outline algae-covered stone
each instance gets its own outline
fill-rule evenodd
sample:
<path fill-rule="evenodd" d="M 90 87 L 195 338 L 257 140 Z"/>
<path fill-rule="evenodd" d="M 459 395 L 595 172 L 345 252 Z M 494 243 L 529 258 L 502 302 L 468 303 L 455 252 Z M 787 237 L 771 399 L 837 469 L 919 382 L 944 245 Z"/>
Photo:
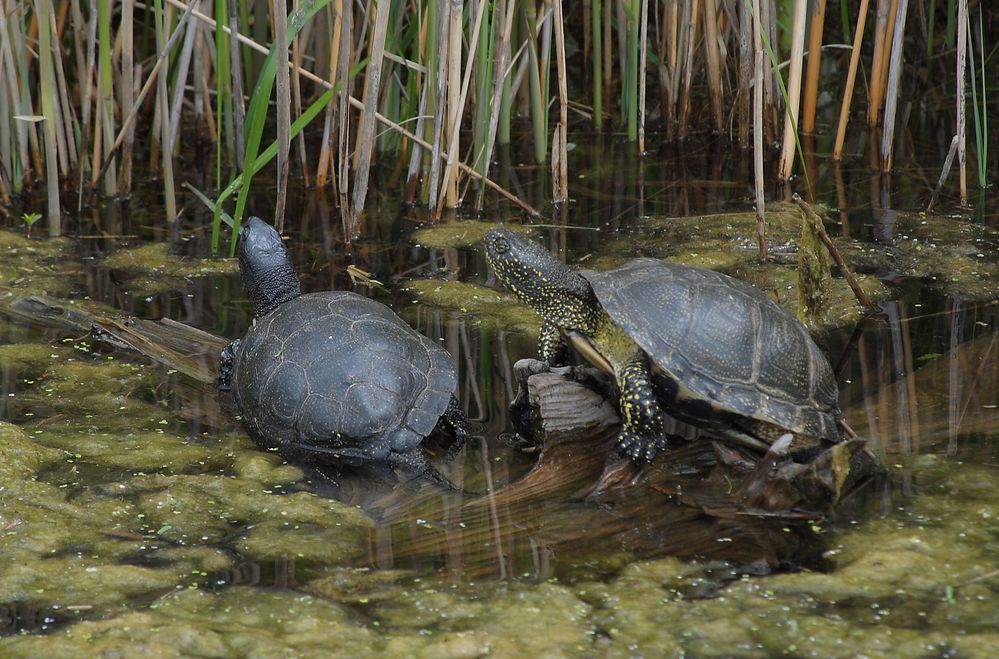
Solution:
<path fill-rule="evenodd" d="M 431 588 L 407 591 L 394 599 L 372 605 L 370 612 L 383 628 L 392 629 L 393 638 L 385 648 L 389 655 L 427 657 L 450 656 L 495 656 L 499 657 L 532 656 L 556 657 L 585 655 L 593 649 L 588 618 L 590 608 L 565 587 L 550 583 L 536 585 L 482 586 L 463 589 Z"/>
<path fill-rule="evenodd" d="M 135 565 L 116 565 L 106 563 L 102 557 L 95 559 L 88 557 L 62 556 L 40 561 L 25 562 L 5 568 L 0 576 L 0 590 L 10 600 L 19 601 L 30 600 L 47 602 L 50 606 L 62 608 L 87 606 L 100 609 L 123 603 L 132 596 L 154 593 L 172 588 L 187 573 L 183 567 L 171 569 L 160 566 L 155 568 Z"/>
<path fill-rule="evenodd" d="M 73 284 L 70 275 L 83 272 L 78 263 L 66 258 L 74 249 L 73 242 L 65 238 L 30 239 L 9 231 L 0 231 L 0 254 L 4 254 L 0 272 L 0 288 L 15 290 L 21 292 L 55 295 L 70 291 Z"/>
<path fill-rule="evenodd" d="M 203 543 L 219 541 L 239 529 L 245 530 L 235 542 L 237 549 L 249 558 L 261 559 L 303 556 L 334 564 L 348 561 L 364 552 L 371 520 L 359 510 L 333 500 L 302 492 L 281 495 L 260 482 L 215 475 L 190 475 L 168 476 L 157 475 L 132 479 L 127 489 L 136 495 L 148 529 L 155 529 L 165 538 L 177 541 Z"/>
<path fill-rule="evenodd" d="M 406 289 L 415 293 L 419 301 L 425 304 L 456 310 L 469 315 L 479 324 L 488 323 L 501 329 L 523 331 L 535 337 L 540 330 L 540 321 L 537 315 L 528 307 L 519 301 L 514 295 L 466 282 L 434 279 L 436 280 L 413 280 L 406 283 Z"/>
<path fill-rule="evenodd" d="M 398 570 L 372 570 L 367 568 L 331 567 L 326 570 L 327 574 L 311 581 L 302 588 L 311 595 L 345 604 L 366 604 L 394 599 L 403 592 L 404 587 L 401 581 L 410 576 L 409 573 Z"/>
<path fill-rule="evenodd" d="M 131 276 L 128 280 L 128 285 L 133 294 L 147 294 L 183 288 L 190 279 L 204 276 L 235 274 L 239 271 L 237 259 L 204 259 L 181 257 L 171 254 L 170 244 L 163 242 L 155 242 L 133 247 L 126 247 L 111 254 L 102 261 L 105 268 L 127 271 Z"/>
<path fill-rule="evenodd" d="M 134 247 L 123 248 L 111 254 L 104 259 L 103 264 L 106 268 L 177 277 L 205 276 L 212 274 L 231 274 L 239 272 L 237 259 L 195 259 L 176 256 L 170 253 L 171 247 L 167 242 L 156 242 Z"/>
<path fill-rule="evenodd" d="M 264 453 L 257 451 L 244 451 L 236 454 L 231 467 L 232 471 L 238 478 L 251 480 L 266 483 L 286 483 L 300 480 L 303 476 L 302 470 L 296 466 L 285 463 L 278 455 Z"/>
<path fill-rule="evenodd" d="M 75 459 L 92 464 L 141 471 L 152 471 L 163 470 L 180 472 L 195 464 L 207 469 L 220 469 L 226 467 L 230 460 L 227 453 L 190 442 L 183 438 L 160 431 L 144 430 L 109 433 L 61 428 L 46 428 L 46 433 L 37 436 L 37 441 L 47 446 L 60 449 Z"/>
<path fill-rule="evenodd" d="M 482 242 L 487 231 L 496 227 L 496 223 L 471 220 L 460 220 L 462 221 L 443 223 L 417 230 L 412 233 L 410 237 L 411 242 L 433 249 L 460 248 L 470 247 Z M 511 230 L 526 233 L 530 231 L 529 227 L 517 225 L 502 225 Z"/>
<path fill-rule="evenodd" d="M 58 461 L 63 458 L 63 454 L 59 451 L 42 446 L 31 440 L 22 429 L 9 423 L 0 421 L 0 483 L 9 484 L 32 478 L 44 464 Z"/>
<path fill-rule="evenodd" d="M 110 359 L 99 361 L 88 359 L 69 359 L 63 362 L 53 364 L 39 381 L 17 398 L 17 404 L 33 414 L 57 412 L 75 419 L 93 419 L 92 427 L 96 428 L 124 421 L 127 428 L 158 428 L 163 417 L 163 412 L 140 398 L 143 394 L 151 394 L 154 388 L 152 369 L 139 364 Z"/>
<path fill-rule="evenodd" d="M 61 346 L 51 346 L 47 344 L 30 343 L 0 344 L 0 367 L 25 367 L 35 369 L 40 369 L 52 363 L 65 361 L 73 352 Z"/>
<path fill-rule="evenodd" d="M 45 657 L 56 659 L 86 656 L 199 657 L 273 657 L 306 656 L 350 657 L 371 656 L 381 646 L 378 636 L 357 621 L 350 612 L 334 604 L 292 592 L 281 592 L 243 587 L 231 587 L 218 594 L 195 589 L 181 590 L 160 599 L 148 610 L 125 613 L 106 620 L 83 622 L 45 636 L 23 636 L 0 639 L 0 654 L 6 657 Z"/>

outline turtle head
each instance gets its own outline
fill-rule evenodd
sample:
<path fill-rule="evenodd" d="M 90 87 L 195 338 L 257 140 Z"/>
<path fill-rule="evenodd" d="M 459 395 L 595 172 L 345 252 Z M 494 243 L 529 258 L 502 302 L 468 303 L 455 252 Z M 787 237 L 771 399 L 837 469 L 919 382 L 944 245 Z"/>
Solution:
<path fill-rule="evenodd" d="M 590 285 L 584 278 L 567 267 L 539 244 L 506 229 L 498 228 L 488 231 L 485 240 L 486 258 L 499 280 L 547 322 L 563 329 L 591 334 L 594 329 L 598 303 Z"/>
<path fill-rule="evenodd" d="M 251 217 L 240 231 L 237 251 L 243 285 L 253 302 L 255 317 L 263 316 L 281 304 L 299 296 L 301 291 L 300 283 L 287 250 L 279 234 L 271 225 L 257 217 Z"/>

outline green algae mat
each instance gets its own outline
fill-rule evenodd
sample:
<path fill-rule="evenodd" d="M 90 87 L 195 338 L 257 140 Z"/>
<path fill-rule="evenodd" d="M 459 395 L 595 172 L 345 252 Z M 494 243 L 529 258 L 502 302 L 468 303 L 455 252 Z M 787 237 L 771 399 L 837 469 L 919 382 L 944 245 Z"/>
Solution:
<path fill-rule="evenodd" d="M 993 272 L 992 235 L 982 228 L 945 226 L 914 213 L 899 220 L 906 238 L 888 255 L 859 239 L 841 240 L 841 247 L 886 311 L 856 339 L 849 337 L 858 312 L 838 277 L 826 294 L 829 311 L 817 320 L 841 366 L 842 402 L 850 422 L 882 459 L 889 473 L 826 520 L 725 520 L 693 512 L 687 522 L 659 523 L 683 494 L 646 492 L 642 501 L 589 502 L 573 491 L 550 492 L 518 502 L 451 492 L 389 474 L 324 472 L 286 463 L 249 441 L 210 384 L 133 353 L 100 347 L 71 325 L 30 325 L 8 307 L 12 300 L 46 293 L 98 315 L 119 313 L 109 304 L 75 295 L 83 272 L 70 241 L 30 240 L 0 231 L 0 247 L 6 250 L 0 300 L 0 657 L 147 656 L 627 657 L 636 656 L 990 657 L 999 655 L 999 450 L 999 353 Z M 414 235 L 413 242 L 468 253 L 469 267 L 458 276 L 412 277 L 399 282 L 402 316 L 446 344 L 459 361 L 463 399 L 473 419 L 473 442 L 447 473 L 472 491 L 503 488 L 523 477 L 535 460 L 510 448 L 511 361 L 530 352 L 538 321 L 474 267 L 474 245 L 484 226 Z M 793 259 L 757 265 L 748 246 L 734 252 L 752 218 L 705 216 L 688 225 L 669 218 L 646 217 L 643 242 L 608 240 L 585 260 L 586 268 L 611 267 L 634 251 L 720 268 L 767 284 L 782 303 L 796 303 Z M 160 246 L 112 252 L 103 266 L 151 296 L 205 277 L 231 281 L 232 262 L 173 261 Z M 903 303 L 875 273 L 886 269 L 923 280 L 931 293 Z M 798 239 L 791 217 L 773 222 L 774 241 Z M 668 556 L 664 549 L 694 544 L 697 550 Z"/>

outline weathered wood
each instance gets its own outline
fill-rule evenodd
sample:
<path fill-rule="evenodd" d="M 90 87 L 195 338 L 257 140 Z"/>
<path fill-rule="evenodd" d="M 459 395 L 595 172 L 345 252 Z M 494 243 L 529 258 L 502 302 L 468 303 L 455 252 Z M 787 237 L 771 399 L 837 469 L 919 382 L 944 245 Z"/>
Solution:
<path fill-rule="evenodd" d="M 711 516 L 726 518 L 749 515 L 795 519 L 820 517 L 830 512 L 843 495 L 877 472 L 877 464 L 870 454 L 860 450 L 866 442 L 856 439 L 813 450 L 804 456 L 792 444 L 790 434 L 775 443 L 765 455 L 704 437 L 691 443 L 679 437 L 671 438 L 671 448 L 660 453 L 652 464 L 639 468 L 617 457 L 613 440 L 620 420 L 610 401 L 614 396 L 612 386 L 598 371 L 576 367 L 552 369 L 535 360 L 521 360 L 514 368 L 520 384 L 515 417 L 531 426 L 520 430 L 522 434 L 533 433 L 533 439 L 543 447 L 536 466 L 525 476 L 492 495 L 494 501 L 507 504 L 550 497 L 555 493 L 569 491 L 589 500 L 620 503 L 622 497 L 637 496 L 650 489 Z"/>

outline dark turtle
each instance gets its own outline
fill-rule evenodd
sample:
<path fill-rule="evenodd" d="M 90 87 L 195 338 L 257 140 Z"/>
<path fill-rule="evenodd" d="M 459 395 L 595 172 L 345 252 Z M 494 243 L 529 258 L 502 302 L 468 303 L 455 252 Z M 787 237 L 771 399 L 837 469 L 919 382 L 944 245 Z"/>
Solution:
<path fill-rule="evenodd" d="M 796 437 L 795 445 L 805 447 L 840 440 L 838 388 L 829 363 L 801 323 L 754 286 L 717 272 L 645 258 L 635 259 L 614 270 L 598 273 L 575 273 L 537 244 L 506 229 L 492 229 L 486 236 L 486 256 L 498 279 L 535 310 L 543 319 L 539 350 L 541 359 L 555 363 L 567 337 L 582 355 L 615 377 L 619 390 L 619 402 L 624 424 L 618 436 L 618 451 L 636 460 L 651 460 L 666 445 L 662 412 L 730 439 L 761 449 L 788 431 Z"/>
<path fill-rule="evenodd" d="M 420 445 L 443 417 L 452 425 L 458 445 L 465 440 L 461 413 L 452 394 L 458 382 L 450 353 L 410 327 L 386 306 L 362 296 L 343 291 L 300 294 L 299 280 L 278 231 L 259 218 L 251 218 L 240 232 L 238 252 L 242 281 L 254 304 L 254 323 L 242 340 L 231 343 L 223 351 L 220 361 L 219 387 L 230 390 L 248 433 L 260 444 L 277 449 L 291 457 L 356 464 L 384 460 L 448 484 L 430 465 Z"/>

